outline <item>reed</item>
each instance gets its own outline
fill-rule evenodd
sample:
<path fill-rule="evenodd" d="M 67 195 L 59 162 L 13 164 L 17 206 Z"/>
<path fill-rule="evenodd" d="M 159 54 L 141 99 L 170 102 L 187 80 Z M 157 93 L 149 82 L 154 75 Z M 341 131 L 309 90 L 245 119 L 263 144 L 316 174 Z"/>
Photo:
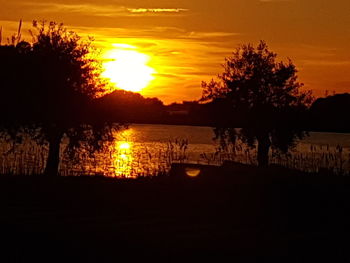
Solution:
<path fill-rule="evenodd" d="M 286 154 L 279 153 L 278 151 L 273 152 L 271 161 L 272 163 L 288 167 L 289 168 L 315 173 L 322 172 L 326 172 L 339 175 L 350 175 L 350 149 L 345 149 L 340 144 L 335 147 L 331 147 L 328 145 L 325 147 L 313 145 L 310 145 L 310 150 L 305 152 L 292 151 Z"/>
<path fill-rule="evenodd" d="M 73 162 L 63 153 L 62 166 L 62 170 L 61 174 L 80 175 L 82 174 L 87 175 L 100 175 L 123 178 L 132 178 L 146 176 L 153 176 L 164 175 L 168 173 L 173 162 L 186 162 L 189 158 L 187 150 L 188 148 L 188 140 L 176 139 L 172 141 L 170 140 L 166 143 L 154 143 L 150 144 L 144 143 L 133 143 L 130 149 L 117 149 L 113 143 L 107 144 L 104 148 L 104 150 L 91 156 L 81 149 L 77 157 L 78 162 Z"/>
<path fill-rule="evenodd" d="M 190 146 L 188 139 L 176 139 L 163 143 L 132 143 L 131 149 L 116 149 L 115 143 L 107 143 L 101 152 L 92 154 L 84 147 L 78 150 L 76 156 L 72 159 L 63 141 L 61 152 L 60 174 L 64 176 L 71 175 L 75 176 L 84 175 L 99 175 L 124 178 L 129 178 L 164 175 L 168 174 L 172 163 L 194 162 L 199 164 L 220 165 L 226 160 L 252 165 L 257 165 L 256 161 L 257 149 L 253 147 L 248 147 L 240 143 L 224 148 L 219 147 L 213 152 L 201 153 L 197 159 L 190 155 L 188 150 Z M 270 162 L 277 165 L 308 172 L 324 172 L 341 175 L 350 175 L 350 150 L 340 145 L 333 147 L 326 145 L 310 145 L 308 149 L 296 149 L 287 153 L 282 153 L 272 148 L 270 155 Z M 41 174 L 44 172 L 48 151 L 48 144 L 40 145 L 26 136 L 22 144 L 17 144 L 3 139 L 0 145 L 0 174 L 27 175 Z"/>
<path fill-rule="evenodd" d="M 325 172 L 338 175 L 350 175 L 350 149 L 344 147 L 340 145 L 334 147 L 318 145 L 311 145 L 307 151 L 295 149 L 288 152 L 284 153 L 272 148 L 270 154 L 270 163 L 293 169 L 313 173 Z M 205 153 L 201 154 L 202 161 L 208 164 L 219 165 L 228 160 L 251 165 L 257 165 L 256 159 L 257 155 L 257 151 L 256 147 L 248 147 L 243 144 L 240 143 L 224 149 L 219 147 L 214 153 Z"/>

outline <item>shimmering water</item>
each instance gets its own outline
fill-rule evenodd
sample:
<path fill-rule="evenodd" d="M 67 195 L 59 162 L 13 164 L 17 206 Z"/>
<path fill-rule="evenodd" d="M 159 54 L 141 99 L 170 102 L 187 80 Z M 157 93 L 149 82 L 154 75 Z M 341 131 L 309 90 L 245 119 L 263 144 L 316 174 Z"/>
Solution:
<path fill-rule="evenodd" d="M 218 145 L 213 141 L 214 133 L 210 127 L 175 126 L 167 125 L 132 125 L 129 129 L 121 131 L 116 134 L 117 139 L 107 147 L 105 151 L 92 157 L 82 151 L 76 163 L 71 161 L 65 153 L 63 144 L 61 156 L 60 174 L 65 175 L 94 174 L 102 174 L 107 176 L 128 177 L 155 175 L 168 172 L 172 162 L 186 162 L 219 165 L 226 159 L 233 160 L 245 163 L 255 164 L 256 154 L 256 149 L 248 149 L 243 146 L 238 146 L 234 155 L 228 155 L 217 151 Z M 350 142 L 350 134 L 326 133 L 318 133 L 314 132 L 298 143 L 296 149 L 288 155 L 271 154 L 271 162 L 306 171 L 317 171 L 322 167 L 344 173 L 349 172 Z M 14 150 L 2 143 L 0 158 L 0 173 L 27 174 L 37 174 L 42 172 L 44 168 L 47 154 L 47 146 L 39 146 L 32 142 L 27 141 L 25 146 L 18 147 Z"/>
<path fill-rule="evenodd" d="M 62 172 L 70 173 L 75 169 L 77 172 L 82 169 L 85 173 L 98 174 L 102 174 L 110 176 L 125 177 L 133 177 L 141 175 L 154 175 L 168 172 L 172 162 L 183 162 L 204 163 L 200 155 L 204 153 L 214 153 L 217 147 L 213 140 L 213 133 L 211 128 L 205 127 L 173 126 L 167 125 L 132 125 L 129 129 L 119 132 L 116 136 L 116 141 L 109 147 L 109 151 L 96 155 L 95 159 L 81 158 L 80 164 L 73 169 L 68 159 L 63 163 Z"/>

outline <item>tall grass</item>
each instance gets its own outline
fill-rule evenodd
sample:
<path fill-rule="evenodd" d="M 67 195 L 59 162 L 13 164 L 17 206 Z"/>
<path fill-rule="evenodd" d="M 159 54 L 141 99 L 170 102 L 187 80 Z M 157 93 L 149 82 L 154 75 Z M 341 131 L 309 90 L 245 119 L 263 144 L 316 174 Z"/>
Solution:
<path fill-rule="evenodd" d="M 305 150 L 295 149 L 285 153 L 273 148 L 271 149 L 269 159 L 271 164 L 277 165 L 297 170 L 313 173 L 328 173 L 340 175 L 350 175 L 350 149 L 339 145 L 332 147 L 328 145 L 323 146 L 321 145 L 309 145 L 309 149 Z M 241 143 L 236 145 L 232 145 L 224 150 L 219 147 L 214 153 L 205 153 L 201 154 L 201 162 L 203 163 L 215 165 L 221 165 L 225 161 L 232 161 L 252 165 L 257 165 L 257 148 L 245 146 L 245 145 Z"/>
<path fill-rule="evenodd" d="M 61 175 L 71 175 L 75 176 L 84 175 L 99 175 L 126 178 L 132 178 L 142 176 L 152 176 L 166 174 L 169 172 L 172 163 L 177 162 L 185 162 L 189 160 L 188 150 L 188 140 L 176 139 L 163 143 L 132 143 L 131 149 L 117 149 L 113 143 L 105 146 L 103 151 L 92 154 L 87 150 L 83 148 L 78 150 L 76 156 L 72 159 L 68 153 L 66 144 L 63 142 L 61 146 L 59 171 Z M 48 144 L 40 145 L 26 137 L 25 140 L 20 144 L 4 141 L 0 142 L 0 174 L 27 175 L 42 174 L 44 171 L 48 154 Z"/>
<path fill-rule="evenodd" d="M 3 141 L 0 145 L 0 174 L 19 174 L 23 175 L 40 174 L 44 173 L 44 168 L 48 154 L 48 145 L 41 146 L 27 139 L 21 144 L 16 144 L 9 142 Z"/>
<path fill-rule="evenodd" d="M 310 145 L 309 151 L 303 152 L 296 151 L 283 154 L 277 151 L 273 151 L 271 155 L 271 162 L 276 164 L 290 168 L 304 171 L 309 172 L 323 172 L 341 175 L 350 175 L 350 149 L 345 148 L 340 145 L 334 147 L 326 146 L 322 146 Z"/>
<path fill-rule="evenodd" d="M 131 149 L 118 149 L 112 144 L 106 145 L 103 151 L 92 155 L 84 148 L 80 149 L 75 160 L 71 159 L 63 142 L 61 151 L 60 174 L 77 176 L 82 175 L 99 175 L 126 178 L 133 178 L 143 176 L 163 175 L 168 173 L 173 162 L 191 162 L 214 165 L 222 165 L 224 161 L 228 160 L 257 166 L 257 149 L 244 146 L 244 144 L 238 144 L 225 149 L 218 148 L 214 151 L 200 154 L 199 158 L 191 156 L 189 149 L 190 145 L 188 140 L 176 139 L 163 143 L 159 142 L 151 143 L 132 143 Z M 342 175 L 350 175 L 350 149 L 345 148 L 340 145 L 334 146 L 309 145 L 307 149 L 297 149 L 284 154 L 272 148 L 270 155 L 270 163 L 307 172 L 323 172 Z M 17 144 L 7 141 L 0 142 L 0 174 L 27 175 L 40 174 L 44 172 L 48 151 L 48 144 L 39 145 L 29 138 L 25 138 L 22 144 Z"/>
<path fill-rule="evenodd" d="M 112 144 L 106 146 L 104 151 L 103 151 L 92 156 L 82 150 L 78 157 L 79 163 L 73 163 L 70 159 L 64 158 L 62 160 L 61 174 L 66 175 L 66 174 L 75 175 L 85 174 L 94 175 L 100 175 L 125 178 L 133 178 L 143 176 L 152 176 L 166 174 L 168 173 L 172 163 L 177 162 L 184 162 L 188 160 L 188 155 L 187 150 L 189 141 L 177 139 L 166 143 L 131 143 L 132 145 L 130 149 L 118 149 Z"/>

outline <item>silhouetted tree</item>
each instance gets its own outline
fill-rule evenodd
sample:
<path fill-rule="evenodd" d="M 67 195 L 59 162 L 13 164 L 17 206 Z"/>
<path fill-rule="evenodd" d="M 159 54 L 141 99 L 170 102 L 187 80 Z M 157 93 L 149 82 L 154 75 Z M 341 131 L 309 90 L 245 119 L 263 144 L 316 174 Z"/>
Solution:
<path fill-rule="evenodd" d="M 312 100 L 311 92 L 301 92 L 302 83 L 297 82 L 296 68 L 290 60 L 286 63 L 276 61 L 276 53 L 269 51 L 267 44 L 262 40 L 255 49 L 251 44 L 239 46 L 233 53 L 231 57 L 226 58 L 223 68 L 224 72 L 220 75 L 218 80 L 213 80 L 209 83 L 203 82 L 203 101 L 221 101 L 218 105 L 222 105 L 218 118 L 222 120 L 217 123 L 215 130 L 216 135 L 221 141 L 222 145 L 234 144 L 238 138 L 253 148 L 257 141 L 258 147 L 257 159 L 259 166 L 268 166 L 268 156 L 271 145 L 285 152 L 294 145 L 295 139 L 304 137 L 300 118 Z M 239 127 L 243 129 L 234 129 Z"/>
<path fill-rule="evenodd" d="M 52 175 L 58 175 L 60 147 L 62 136 L 67 135 L 71 148 L 78 147 L 84 141 L 89 141 L 91 149 L 97 149 L 101 147 L 101 140 L 112 140 L 112 127 L 118 127 L 113 124 L 107 125 L 105 119 L 94 110 L 93 99 L 105 92 L 107 84 L 100 78 L 100 64 L 97 59 L 92 56 L 94 52 L 91 45 L 91 40 L 84 43 L 76 33 L 66 30 L 62 24 L 58 25 L 52 22 L 47 25 L 43 22 L 39 24 L 34 21 L 33 43 L 18 40 L 4 46 L 0 46 L 0 52 L 1 64 L 0 68 L 1 90 L 0 107 L 1 127 L 7 134 L 16 135 L 24 131 L 29 132 L 40 141 L 49 143 L 49 152 L 45 170 L 45 174 Z"/>

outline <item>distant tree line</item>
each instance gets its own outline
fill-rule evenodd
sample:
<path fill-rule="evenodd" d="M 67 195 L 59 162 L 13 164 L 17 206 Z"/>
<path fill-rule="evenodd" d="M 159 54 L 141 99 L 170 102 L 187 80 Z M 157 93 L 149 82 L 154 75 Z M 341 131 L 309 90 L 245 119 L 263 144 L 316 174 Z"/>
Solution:
<path fill-rule="evenodd" d="M 189 101 L 184 101 L 181 103 L 173 103 L 165 106 L 163 102 L 156 98 L 144 98 L 141 94 L 121 90 L 117 90 L 96 100 L 96 106 L 108 119 L 116 121 L 122 120 L 129 123 L 147 123 L 160 124 L 183 125 L 209 126 L 213 127 L 218 125 L 225 126 L 229 124 L 238 127 L 243 127 L 245 123 L 242 114 L 238 111 L 229 115 L 220 114 L 222 110 L 231 106 L 223 99 L 218 98 L 210 102 L 203 103 L 199 100 Z M 298 125 L 306 130 L 311 131 L 350 132 L 350 93 L 330 95 L 326 97 L 317 98 L 307 109 L 298 116 Z"/>
<path fill-rule="evenodd" d="M 329 96 L 322 98 L 318 98 L 312 105 L 309 110 L 307 118 L 308 118 L 310 124 L 309 127 L 310 130 L 319 131 L 342 132 L 350 132 L 350 93 L 345 93 L 341 94 L 337 94 Z"/>

